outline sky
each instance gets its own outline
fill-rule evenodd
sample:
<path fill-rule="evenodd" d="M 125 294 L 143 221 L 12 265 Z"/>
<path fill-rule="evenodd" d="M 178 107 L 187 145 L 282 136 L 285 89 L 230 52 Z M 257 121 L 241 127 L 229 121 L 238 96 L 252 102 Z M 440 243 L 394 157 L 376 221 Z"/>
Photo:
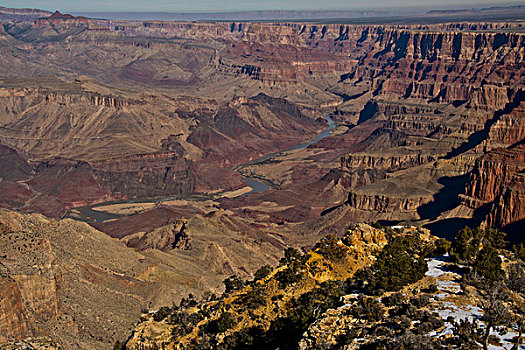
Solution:
<path fill-rule="evenodd" d="M 35 8 L 53 11 L 58 10 L 71 13 L 80 12 L 215 12 L 238 11 L 273 10 L 348 10 L 379 9 L 418 8 L 436 9 L 443 8 L 466 8 L 499 5 L 525 5 L 524 0 L 434 0 L 306 0 L 179 0 L 53 0 L 0 0 L 0 6 L 20 8 L 24 7 Z"/>

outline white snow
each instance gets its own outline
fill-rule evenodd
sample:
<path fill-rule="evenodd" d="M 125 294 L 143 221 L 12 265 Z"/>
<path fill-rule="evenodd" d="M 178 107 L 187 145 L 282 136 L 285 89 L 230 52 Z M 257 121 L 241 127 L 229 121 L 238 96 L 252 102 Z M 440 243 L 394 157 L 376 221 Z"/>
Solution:
<path fill-rule="evenodd" d="M 461 276 L 458 274 L 453 272 L 447 271 L 442 267 L 443 264 L 449 261 L 449 256 L 447 254 L 437 258 L 426 259 L 428 267 L 428 272 L 427 270 L 426 275 L 436 278 L 436 284 L 439 290 L 445 292 L 445 297 L 449 293 L 457 293 L 461 291 L 461 286 L 455 281 Z M 438 294 L 441 296 L 443 294 Z"/>
<path fill-rule="evenodd" d="M 443 261 L 433 258 L 431 259 L 426 259 L 428 267 L 428 272 L 427 270 L 426 275 L 434 277 L 438 277 L 444 275 L 444 271 L 439 267 L 443 264 Z"/>
<path fill-rule="evenodd" d="M 482 309 L 474 305 L 467 304 L 459 306 L 452 302 L 445 300 L 450 296 L 455 295 L 461 291 L 461 287 L 458 281 L 461 276 L 455 272 L 449 271 L 443 268 L 443 264 L 450 261 L 448 254 L 437 258 L 426 259 L 428 266 L 427 276 L 435 277 L 436 281 L 436 285 L 439 291 L 431 299 L 431 303 L 430 310 L 438 313 L 445 322 L 445 328 L 439 332 L 434 331 L 429 333 L 430 336 L 442 336 L 448 334 L 452 334 L 453 330 L 453 325 L 446 321 L 448 317 L 452 316 L 456 323 L 463 319 L 467 319 L 471 321 L 474 319 L 480 320 L 483 314 Z M 499 336 L 502 346 L 490 346 L 490 350 L 498 350 L 502 349 L 509 350 L 513 347 L 512 340 L 517 334 L 513 331 L 509 331 L 505 335 L 501 336 L 495 332 L 490 333 Z M 525 346 L 521 345 L 518 350 L 525 350 Z"/>

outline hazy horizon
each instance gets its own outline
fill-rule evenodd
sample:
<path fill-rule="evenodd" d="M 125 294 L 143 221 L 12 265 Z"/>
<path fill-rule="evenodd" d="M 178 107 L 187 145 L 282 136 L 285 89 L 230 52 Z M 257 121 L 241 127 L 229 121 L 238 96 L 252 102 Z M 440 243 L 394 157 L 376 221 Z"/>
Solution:
<path fill-rule="evenodd" d="M 455 1 L 451 0 L 444 0 L 438 3 L 430 0 L 326 0 L 321 3 L 317 0 L 268 0 L 263 2 L 255 0 L 195 0 L 191 2 L 176 0 L 156 0 L 147 2 L 135 0 L 93 0 L 88 3 L 62 0 L 4 0 L 0 6 L 19 8 L 33 8 L 51 11 L 58 10 L 62 12 L 79 13 L 93 13 L 146 12 L 195 13 L 243 12 L 258 11 L 363 11 L 369 10 L 378 11 L 405 10 L 418 11 L 451 8 L 449 9 L 497 6 L 524 5 L 523 1 L 512 0 L 502 1 L 474 0 Z"/>

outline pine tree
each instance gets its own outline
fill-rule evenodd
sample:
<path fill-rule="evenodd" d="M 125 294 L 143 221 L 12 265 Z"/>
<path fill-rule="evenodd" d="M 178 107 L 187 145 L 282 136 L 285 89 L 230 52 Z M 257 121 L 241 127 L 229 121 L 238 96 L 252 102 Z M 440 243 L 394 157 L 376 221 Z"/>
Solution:
<path fill-rule="evenodd" d="M 500 280 L 504 278 L 505 274 L 501 266 L 502 261 L 494 247 L 489 245 L 481 250 L 477 256 L 473 266 L 475 271 L 485 278 L 491 281 L 495 281 Z"/>

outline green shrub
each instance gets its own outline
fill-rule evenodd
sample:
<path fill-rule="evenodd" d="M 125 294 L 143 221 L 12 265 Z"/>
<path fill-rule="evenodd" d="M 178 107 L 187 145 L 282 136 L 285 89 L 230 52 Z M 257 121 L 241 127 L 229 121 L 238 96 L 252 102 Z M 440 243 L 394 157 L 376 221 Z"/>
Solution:
<path fill-rule="evenodd" d="M 518 245 L 514 245 L 513 248 L 513 250 L 517 257 L 523 261 L 525 261 L 525 247 L 522 242 Z"/>
<path fill-rule="evenodd" d="M 351 312 L 354 317 L 362 319 L 373 322 L 378 322 L 382 320 L 384 316 L 385 312 L 384 305 L 378 301 L 373 298 L 364 297 L 360 297 L 357 303 L 352 307 Z"/>
<path fill-rule="evenodd" d="M 420 308 L 427 306 L 430 302 L 430 298 L 429 296 L 425 294 L 420 294 L 422 295 L 415 296 L 411 298 L 410 299 L 410 303 L 415 306 L 415 307 Z"/>
<path fill-rule="evenodd" d="M 431 284 L 428 286 L 429 287 L 422 290 L 423 292 L 433 294 L 438 292 L 439 290 L 436 284 Z"/>
<path fill-rule="evenodd" d="M 341 296 L 344 295 L 343 282 L 328 281 L 323 283 L 312 291 L 302 294 L 289 305 L 287 317 L 280 318 L 273 321 L 268 332 L 266 334 L 265 345 L 264 349 L 273 349 L 277 348 L 284 349 L 297 349 L 299 340 L 310 324 L 316 320 L 328 309 L 335 308 L 340 304 Z"/>
<path fill-rule="evenodd" d="M 452 259 L 456 262 L 461 263 L 465 263 L 469 264 L 474 261 L 480 248 L 482 240 L 483 232 L 479 227 L 474 230 L 473 231 L 470 227 L 466 227 L 459 231 L 451 245 L 450 252 Z"/>
<path fill-rule="evenodd" d="M 272 271 L 273 270 L 271 266 L 267 265 L 263 266 L 256 271 L 254 275 L 254 281 L 262 280 L 263 279 L 269 275 Z"/>
<path fill-rule="evenodd" d="M 252 327 L 247 329 L 245 328 L 239 331 L 224 338 L 223 342 L 216 348 L 219 350 L 248 350 L 265 349 L 262 345 L 262 339 L 264 339 L 264 331 L 260 328 L 256 327 Z"/>
<path fill-rule="evenodd" d="M 456 236 L 454 241 L 451 246 L 450 251 L 451 256 L 455 262 L 471 265 L 474 263 L 481 248 L 491 248 L 495 250 L 501 249 L 505 247 L 507 243 L 505 239 L 506 234 L 502 232 L 492 228 L 483 229 L 479 228 L 472 229 L 466 226 L 464 229 L 460 230 Z"/>
<path fill-rule="evenodd" d="M 175 326 L 172 330 L 172 335 L 175 340 L 188 334 L 191 333 L 194 328 L 204 317 L 203 313 L 200 312 L 196 313 L 188 314 L 186 311 L 180 310 L 174 312 L 170 315 L 168 319 L 168 323 Z"/>
<path fill-rule="evenodd" d="M 479 344 L 482 340 L 482 329 L 480 328 L 476 319 L 471 320 L 467 319 L 460 319 L 460 322 L 454 323 L 453 334 L 453 338 L 450 339 L 449 342 L 455 345 L 462 346 L 466 349 L 480 349 Z"/>
<path fill-rule="evenodd" d="M 495 248 L 489 245 L 481 250 L 478 255 L 474 263 L 474 270 L 483 277 L 491 281 L 495 281 L 500 280 L 505 276 L 504 272 L 501 266 L 502 261 L 497 252 Z"/>
<path fill-rule="evenodd" d="M 505 239 L 506 235 L 505 233 L 493 228 L 487 228 L 484 230 L 483 239 L 483 243 L 484 247 L 490 246 L 496 250 L 505 248 L 508 242 Z"/>
<path fill-rule="evenodd" d="M 434 249 L 433 254 L 436 255 L 443 255 L 449 252 L 449 251 L 451 247 L 451 242 L 443 238 L 439 238 L 439 239 L 435 241 L 434 245 Z"/>
<path fill-rule="evenodd" d="M 384 226 L 378 222 L 374 222 L 376 223 L 372 223 L 371 226 L 377 229 L 384 231 L 387 236 L 391 236 L 395 233 L 393 229 L 392 228 L 388 226 Z"/>
<path fill-rule="evenodd" d="M 254 284 L 250 290 L 245 294 L 241 300 L 242 300 L 242 305 L 243 305 L 247 308 L 255 309 L 256 308 L 266 303 L 265 297 L 266 293 L 265 289 L 262 286 Z"/>
<path fill-rule="evenodd" d="M 113 350 L 125 350 L 126 348 L 126 344 L 119 341 L 115 341 L 117 342 L 114 345 Z"/>
<path fill-rule="evenodd" d="M 396 237 L 378 254 L 376 263 L 373 266 L 373 275 L 371 278 L 369 286 L 372 291 L 384 290 L 389 291 L 399 290 L 404 286 L 415 282 L 422 278 L 428 269 L 426 262 L 422 256 L 417 256 L 420 249 L 419 243 L 412 237 Z"/>
<path fill-rule="evenodd" d="M 163 320 L 170 314 L 171 310 L 169 307 L 162 307 L 153 315 L 153 319 L 157 322 L 159 322 Z"/>
<path fill-rule="evenodd" d="M 401 304 L 405 299 L 404 295 L 401 293 L 394 293 L 389 296 L 382 298 L 382 301 L 385 306 L 390 307 Z"/>
<path fill-rule="evenodd" d="M 301 261 L 303 256 L 297 249 L 290 247 L 286 249 L 284 253 L 284 257 L 280 259 L 280 265 L 293 264 L 295 264 Z"/>
<path fill-rule="evenodd" d="M 518 293 L 525 293 L 525 270 L 523 266 L 519 264 L 514 264 L 509 267 L 508 275 L 509 275 L 507 283 L 508 287 L 512 290 Z"/>
<path fill-rule="evenodd" d="M 327 259 L 333 262 L 341 262 L 346 258 L 347 254 L 346 255 L 347 249 L 342 245 L 338 244 L 339 240 L 336 235 L 328 235 L 320 240 L 313 249 Z"/>
<path fill-rule="evenodd" d="M 225 292 L 226 294 L 231 292 L 234 291 L 242 289 L 245 286 L 244 281 L 237 276 L 236 275 L 232 275 L 224 280 L 223 282 L 225 286 Z"/>
<path fill-rule="evenodd" d="M 297 282 L 301 280 L 303 276 L 302 270 L 306 261 L 306 256 L 301 254 L 297 249 L 293 248 L 286 248 L 284 257 L 280 261 L 280 266 L 288 265 L 284 270 L 278 272 L 275 276 L 276 279 L 279 283 L 281 290 L 292 284 Z"/>
<path fill-rule="evenodd" d="M 214 334 L 219 333 L 223 333 L 230 329 L 234 327 L 236 323 L 236 319 L 234 315 L 228 312 L 223 312 L 218 319 L 208 322 L 205 328 L 208 333 L 212 333 Z"/>

